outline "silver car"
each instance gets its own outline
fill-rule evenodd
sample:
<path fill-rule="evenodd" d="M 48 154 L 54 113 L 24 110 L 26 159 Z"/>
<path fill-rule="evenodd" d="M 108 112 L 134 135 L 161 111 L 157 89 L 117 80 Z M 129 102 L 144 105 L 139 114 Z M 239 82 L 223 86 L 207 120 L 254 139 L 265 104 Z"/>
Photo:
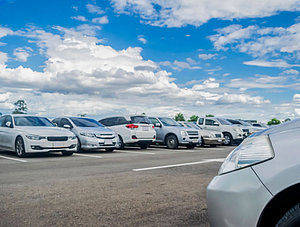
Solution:
<path fill-rule="evenodd" d="M 212 180 L 208 186 L 207 191 L 208 213 L 211 226 L 221 227 L 231 226 L 256 227 L 269 226 L 300 226 L 300 118 L 293 121 L 258 132 L 244 140 L 245 141 L 227 156 L 219 171 L 219 175 Z"/>
<path fill-rule="evenodd" d="M 156 133 L 156 138 L 155 143 L 158 143 L 166 145 L 169 149 L 175 149 L 180 145 L 185 146 L 188 148 L 193 148 L 199 143 L 199 139 L 200 139 L 198 130 L 193 128 L 193 129 L 181 126 L 180 124 L 171 118 L 165 117 L 149 117 L 149 119 L 152 123 L 154 126 Z"/>
<path fill-rule="evenodd" d="M 117 137 L 116 133 L 109 129 L 104 127 L 104 126 L 95 120 L 90 118 L 76 117 L 66 117 L 64 118 L 57 118 L 52 121 L 54 123 L 59 127 L 68 129 L 76 135 L 78 139 L 78 151 L 85 150 L 91 150 L 104 149 L 108 152 L 113 152 L 117 145 Z"/>

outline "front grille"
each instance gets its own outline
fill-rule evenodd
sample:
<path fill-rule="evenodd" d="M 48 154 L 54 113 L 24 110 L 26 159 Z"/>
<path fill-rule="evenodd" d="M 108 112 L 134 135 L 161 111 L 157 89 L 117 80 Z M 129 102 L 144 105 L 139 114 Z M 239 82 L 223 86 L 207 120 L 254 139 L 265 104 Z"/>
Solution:
<path fill-rule="evenodd" d="M 216 134 L 214 135 L 218 138 L 221 138 L 222 137 L 221 134 Z"/>
<path fill-rule="evenodd" d="M 187 131 L 188 135 L 198 135 L 198 131 Z"/>
<path fill-rule="evenodd" d="M 105 139 L 112 139 L 116 137 L 112 134 L 96 134 L 96 136 L 95 134 L 96 138 Z"/>
<path fill-rule="evenodd" d="M 249 129 L 242 129 L 243 132 L 249 133 Z"/>
<path fill-rule="evenodd" d="M 198 139 L 200 138 L 198 137 L 189 137 L 191 140 Z"/>
<path fill-rule="evenodd" d="M 47 140 L 50 141 L 67 141 L 68 139 L 68 137 L 66 136 L 63 136 L 59 137 L 47 137 Z"/>

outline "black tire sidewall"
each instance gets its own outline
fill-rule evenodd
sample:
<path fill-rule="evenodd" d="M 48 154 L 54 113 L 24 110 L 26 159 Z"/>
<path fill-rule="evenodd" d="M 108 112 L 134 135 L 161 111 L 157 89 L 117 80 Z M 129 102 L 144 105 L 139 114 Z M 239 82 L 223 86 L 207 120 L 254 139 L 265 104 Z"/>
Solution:
<path fill-rule="evenodd" d="M 18 157 L 25 157 L 26 156 L 25 147 L 24 141 L 22 137 L 18 136 L 20 137 L 17 137 L 15 144 L 15 152 Z M 22 142 L 23 150 L 22 154 L 18 154 L 17 149 L 17 145 L 18 141 L 21 141 Z"/>
<path fill-rule="evenodd" d="M 178 141 L 177 137 L 173 135 L 168 135 L 170 136 L 167 136 L 166 140 L 166 144 L 167 148 L 171 149 L 175 149 L 178 148 Z M 171 145 L 169 141 L 171 140 L 172 139 L 175 141 L 174 146 Z"/>

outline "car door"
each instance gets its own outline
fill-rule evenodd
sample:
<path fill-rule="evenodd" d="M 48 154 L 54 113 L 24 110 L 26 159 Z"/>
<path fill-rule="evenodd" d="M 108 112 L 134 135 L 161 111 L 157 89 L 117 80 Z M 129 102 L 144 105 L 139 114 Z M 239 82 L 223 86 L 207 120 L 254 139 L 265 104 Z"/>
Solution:
<path fill-rule="evenodd" d="M 156 141 L 162 142 L 164 139 L 163 131 L 162 127 L 163 127 L 161 122 L 156 118 L 152 117 L 149 117 L 149 119 L 154 126 L 154 128 L 156 132 Z M 160 127 L 156 125 L 159 124 L 160 124 Z"/>
<path fill-rule="evenodd" d="M 15 129 L 13 127 L 12 117 L 8 115 L 6 116 L 5 116 L 1 126 L 1 143 L 3 148 L 5 149 L 14 150 Z M 7 123 L 10 122 L 10 126 L 7 126 Z"/>

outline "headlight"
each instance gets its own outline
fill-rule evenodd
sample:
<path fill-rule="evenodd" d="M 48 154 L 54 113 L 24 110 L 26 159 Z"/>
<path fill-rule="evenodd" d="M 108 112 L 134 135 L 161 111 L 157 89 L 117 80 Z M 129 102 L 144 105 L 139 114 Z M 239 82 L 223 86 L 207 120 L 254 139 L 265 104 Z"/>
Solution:
<path fill-rule="evenodd" d="M 74 136 L 69 136 L 68 139 L 70 140 L 74 140 L 78 137 Z"/>
<path fill-rule="evenodd" d="M 47 138 L 43 136 L 28 134 L 30 135 L 26 135 L 27 138 L 31 140 L 39 140 Z"/>
<path fill-rule="evenodd" d="M 187 135 L 186 131 L 180 131 L 182 137 L 183 136 L 187 136 Z"/>
<path fill-rule="evenodd" d="M 238 133 L 243 132 L 240 128 L 234 128 L 234 131 Z"/>
<path fill-rule="evenodd" d="M 95 137 L 95 134 L 91 133 L 80 133 L 80 135 L 88 137 Z"/>
<path fill-rule="evenodd" d="M 235 170 L 253 165 L 273 158 L 274 154 L 270 140 L 267 135 L 262 135 L 264 136 L 249 137 L 243 141 L 243 143 L 231 152 L 227 157 L 223 163 L 219 171 L 219 174 L 227 173 Z"/>

